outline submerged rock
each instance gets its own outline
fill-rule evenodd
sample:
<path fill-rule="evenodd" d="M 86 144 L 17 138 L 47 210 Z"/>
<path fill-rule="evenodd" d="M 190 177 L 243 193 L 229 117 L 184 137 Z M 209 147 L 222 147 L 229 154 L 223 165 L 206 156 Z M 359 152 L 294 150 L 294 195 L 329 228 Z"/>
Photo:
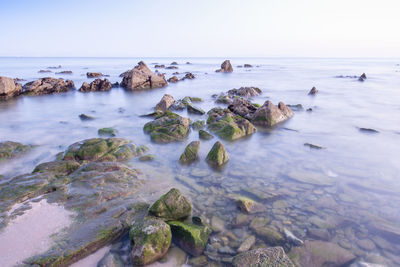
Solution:
<path fill-rule="evenodd" d="M 115 137 L 117 133 L 117 131 L 113 128 L 102 128 L 98 130 L 98 135 L 102 136 L 111 137 Z"/>
<path fill-rule="evenodd" d="M 199 130 L 199 138 L 203 140 L 209 140 L 213 138 L 213 135 L 212 135 L 206 131 L 202 130 Z"/>
<path fill-rule="evenodd" d="M 184 151 L 180 157 L 179 162 L 183 164 L 189 164 L 197 160 L 198 158 L 198 151 L 200 147 L 200 142 L 198 141 L 193 141 L 187 145 Z"/>
<path fill-rule="evenodd" d="M 86 82 L 84 82 L 79 90 L 81 92 L 100 91 L 107 91 L 111 90 L 112 86 L 111 82 L 107 79 L 102 80 L 99 78 L 97 79 L 96 79 L 89 84 Z"/>
<path fill-rule="evenodd" d="M 290 118 L 294 115 L 294 112 L 282 102 L 279 102 L 278 106 L 276 106 L 271 102 L 268 99 L 261 107 L 257 109 L 252 117 L 252 122 L 256 125 L 271 127 L 286 120 Z"/>
<path fill-rule="evenodd" d="M 289 230 L 285 228 L 283 230 L 286 240 L 290 243 L 297 246 L 303 245 L 305 243 L 302 240 L 297 237 Z"/>
<path fill-rule="evenodd" d="M 149 213 L 159 218 L 163 219 L 167 221 L 172 220 L 177 220 L 184 219 L 190 215 L 192 210 L 192 206 L 190 200 L 181 193 L 178 189 L 174 188 L 162 196 L 149 208 Z"/>
<path fill-rule="evenodd" d="M 293 267 L 295 266 L 291 261 L 284 251 L 282 247 L 270 247 L 268 248 L 261 248 L 241 253 L 234 258 L 232 263 L 234 267 L 260 266 L 267 267 Z"/>
<path fill-rule="evenodd" d="M 167 82 L 164 76 L 159 74 L 154 74 L 146 65 L 143 61 L 140 61 L 136 67 L 129 71 L 124 74 L 123 79 L 121 83 L 121 86 L 128 90 L 134 91 L 135 90 L 149 89 L 154 88 L 158 88 L 166 86 Z"/>
<path fill-rule="evenodd" d="M 237 252 L 241 253 L 250 250 L 253 245 L 254 245 L 256 241 L 256 237 L 254 235 L 250 235 L 252 236 L 247 237 L 241 244 L 237 250 Z"/>
<path fill-rule="evenodd" d="M 170 226 L 162 220 L 155 218 L 147 217 L 142 221 L 138 222 L 134 222 L 129 233 L 130 239 L 133 245 L 130 255 L 132 260 L 133 264 L 138 265 L 145 265 L 151 263 L 160 259 L 166 254 L 171 244 L 172 236 Z"/>
<path fill-rule="evenodd" d="M 209 236 L 212 231 L 208 226 L 203 226 L 176 221 L 169 221 L 168 224 L 170 225 L 173 236 L 174 242 L 185 251 L 190 254 L 194 256 L 198 256 L 202 254 L 206 246 Z"/>
<path fill-rule="evenodd" d="M 162 143 L 167 143 L 171 142 L 180 141 L 186 138 L 189 132 L 190 121 L 188 118 L 182 117 L 170 111 L 166 111 L 166 112 L 156 116 L 154 120 L 145 124 L 144 127 L 144 131 L 150 134 L 151 139 L 155 142 Z"/>
<path fill-rule="evenodd" d="M 233 70 L 232 66 L 230 62 L 230 60 L 226 60 L 221 64 L 221 68 L 215 71 L 218 72 L 225 72 L 229 73 L 234 71 Z"/>
<path fill-rule="evenodd" d="M 170 77 L 168 80 L 169 83 L 177 83 L 179 81 L 178 77 L 174 75 L 175 76 Z"/>
<path fill-rule="evenodd" d="M 6 159 L 11 159 L 20 156 L 29 151 L 33 148 L 29 145 L 25 145 L 17 142 L 10 141 L 6 141 L 4 142 L 0 142 L 0 161 Z"/>
<path fill-rule="evenodd" d="M 213 166 L 218 167 L 224 165 L 229 159 L 228 153 L 227 152 L 222 144 L 218 141 L 217 141 L 209 152 L 206 158 L 207 163 L 208 163 Z"/>
<path fill-rule="evenodd" d="M 92 116 L 84 114 L 80 114 L 79 117 L 82 121 L 88 121 L 96 119 Z"/>
<path fill-rule="evenodd" d="M 166 111 L 174 104 L 175 100 L 172 96 L 168 94 L 164 94 L 164 95 L 160 101 L 156 106 L 155 109 L 156 111 L 160 111 L 164 112 Z"/>
<path fill-rule="evenodd" d="M 17 96 L 22 93 L 22 85 L 13 80 L 14 79 L 2 76 L 0 76 L 0 100 L 6 100 L 13 97 Z"/>
<path fill-rule="evenodd" d="M 334 184 L 335 180 L 332 178 L 324 174 L 316 172 L 302 171 L 291 171 L 287 174 L 289 178 L 297 181 L 298 182 L 316 185 L 325 186 L 330 186 Z"/>
<path fill-rule="evenodd" d="M 88 78 L 100 77 L 104 75 L 103 74 L 99 72 L 87 72 L 86 75 Z"/>
<path fill-rule="evenodd" d="M 49 94 L 64 92 L 66 92 L 74 88 L 74 82 L 70 80 L 65 80 L 61 78 L 57 78 L 45 77 L 47 78 L 42 78 L 35 81 L 29 82 L 27 83 L 23 86 L 24 90 L 24 94 L 32 95 Z"/>
<path fill-rule="evenodd" d="M 139 157 L 139 161 L 145 162 L 146 161 L 153 161 L 155 157 L 153 156 L 155 155 L 149 154 L 147 155 L 141 156 Z"/>
<path fill-rule="evenodd" d="M 318 92 L 319 91 L 315 88 L 317 87 L 313 87 L 309 92 L 308 95 L 316 95 Z"/>
<path fill-rule="evenodd" d="M 122 258 L 118 254 L 109 252 L 107 253 L 106 253 L 102 259 L 98 262 L 97 267 L 124 267 L 125 265 Z"/>
<path fill-rule="evenodd" d="M 255 201 L 251 199 L 246 197 L 241 196 L 236 198 L 236 202 L 238 207 L 241 211 L 246 213 L 251 214 L 262 212 L 266 210 L 264 205 Z"/>

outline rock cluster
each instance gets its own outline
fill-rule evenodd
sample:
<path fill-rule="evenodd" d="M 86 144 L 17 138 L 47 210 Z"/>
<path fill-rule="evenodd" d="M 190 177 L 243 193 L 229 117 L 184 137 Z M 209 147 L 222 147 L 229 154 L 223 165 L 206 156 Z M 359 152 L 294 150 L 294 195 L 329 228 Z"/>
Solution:
<path fill-rule="evenodd" d="M 124 73 L 123 79 L 121 83 L 121 86 L 126 89 L 130 91 L 164 87 L 168 84 L 163 74 L 156 74 L 151 71 L 146 65 L 143 61 L 140 61 L 136 67 L 131 70 Z"/>
<path fill-rule="evenodd" d="M 97 78 L 89 84 L 90 83 L 84 82 L 79 90 L 79 91 L 83 92 L 98 91 L 107 91 L 111 90 L 112 86 L 111 82 L 107 79 L 101 80 L 103 79 Z"/>
<path fill-rule="evenodd" d="M 228 91 L 219 95 L 213 95 L 214 98 L 216 98 L 216 102 L 219 103 L 228 104 L 232 104 L 232 103 L 236 98 L 240 97 L 249 98 L 260 95 L 262 93 L 261 89 L 260 89 L 256 87 L 240 87 L 239 89 L 235 89 L 235 88 Z"/>
<path fill-rule="evenodd" d="M 0 100 L 6 100 L 13 97 L 17 96 L 22 93 L 22 85 L 13 80 L 14 79 L 2 76 L 0 76 Z"/>
<path fill-rule="evenodd" d="M 57 78 L 47 77 L 46 78 L 42 78 L 35 81 L 29 82 L 27 83 L 23 86 L 24 90 L 24 94 L 32 95 L 49 94 L 64 92 L 66 92 L 69 90 L 74 88 L 74 82 L 70 80 L 65 80 L 61 78 Z"/>

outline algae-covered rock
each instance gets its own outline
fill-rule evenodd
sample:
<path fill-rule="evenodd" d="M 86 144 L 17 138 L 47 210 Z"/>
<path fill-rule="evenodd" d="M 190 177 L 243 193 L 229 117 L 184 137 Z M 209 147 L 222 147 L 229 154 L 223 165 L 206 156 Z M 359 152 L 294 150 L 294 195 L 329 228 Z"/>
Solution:
<path fill-rule="evenodd" d="M 199 130 L 199 138 L 203 140 L 209 140 L 213 138 L 213 135 L 212 135 L 206 131 L 202 130 Z"/>
<path fill-rule="evenodd" d="M 226 151 L 223 145 L 218 141 L 217 141 L 209 152 L 206 159 L 209 164 L 217 167 L 220 166 L 224 165 L 229 159 L 228 153 Z"/>
<path fill-rule="evenodd" d="M 209 115 L 207 122 L 209 129 L 214 132 L 222 138 L 228 140 L 232 141 L 251 134 L 257 131 L 252 123 L 240 116 L 235 114 L 227 109 L 215 108 L 210 110 L 207 114 Z"/>
<path fill-rule="evenodd" d="M 26 145 L 16 142 L 10 141 L 6 141 L 4 142 L 0 142 L 0 160 L 9 159 L 11 159 L 21 155 L 31 150 L 32 146 L 28 145 Z"/>
<path fill-rule="evenodd" d="M 183 164 L 189 164 L 197 160 L 198 158 L 198 153 L 200 146 L 200 142 L 198 141 L 193 141 L 187 145 L 184 151 L 180 157 L 179 162 Z"/>
<path fill-rule="evenodd" d="M 40 164 L 34 168 L 33 173 L 40 172 L 45 173 L 47 172 L 52 173 L 57 176 L 68 175 L 75 171 L 76 170 L 81 166 L 78 162 L 71 160 L 57 160 L 55 161 L 47 162 Z"/>
<path fill-rule="evenodd" d="M 187 106 L 187 110 L 189 113 L 201 115 L 205 114 L 205 111 L 198 107 L 197 107 L 190 103 L 188 103 Z"/>
<path fill-rule="evenodd" d="M 117 132 L 114 128 L 102 128 L 98 130 L 98 135 L 101 136 L 112 137 L 116 136 Z"/>
<path fill-rule="evenodd" d="M 236 198 L 236 202 L 239 209 L 244 212 L 250 214 L 262 212 L 266 210 L 264 205 L 255 201 L 251 199 L 246 197 L 241 196 Z"/>
<path fill-rule="evenodd" d="M 156 116 L 154 120 L 145 124 L 144 129 L 145 132 L 150 134 L 151 139 L 155 142 L 162 143 L 167 143 L 171 142 L 180 141 L 187 137 L 189 131 L 190 119 L 182 117 L 170 111 L 166 111 L 166 112 Z"/>
<path fill-rule="evenodd" d="M 85 114 L 80 114 L 79 117 L 81 120 L 82 121 L 90 121 L 95 119 L 95 117 Z"/>
<path fill-rule="evenodd" d="M 235 256 L 232 263 L 234 267 L 245 267 L 252 266 L 257 267 L 255 266 L 264 267 L 294 267 L 294 265 L 289 258 L 285 253 L 282 247 L 271 247 L 267 248 L 262 248 L 256 249 L 241 253 L 239 255 Z"/>
<path fill-rule="evenodd" d="M 133 246 L 130 254 L 133 264 L 138 265 L 145 265 L 155 261 L 162 258 L 167 252 L 171 244 L 171 238 L 172 238 L 170 226 L 162 220 L 155 218 L 150 217 L 146 217 L 143 221 L 138 222 L 134 222 L 129 233 L 130 239 Z"/>
<path fill-rule="evenodd" d="M 258 236 L 267 242 L 267 244 L 274 246 L 275 245 L 283 245 L 285 241 L 285 237 L 280 233 L 271 227 L 265 226 L 266 227 L 261 227 L 254 229 L 255 232 L 257 236 Z"/>
<path fill-rule="evenodd" d="M 193 121 L 192 125 L 191 125 L 194 130 L 199 130 L 203 128 L 204 128 L 205 125 L 205 121 L 203 120 L 199 120 L 194 122 Z"/>
<path fill-rule="evenodd" d="M 150 154 L 146 155 L 139 157 L 139 161 L 153 161 L 154 159 L 154 155 Z"/>
<path fill-rule="evenodd" d="M 169 220 L 176 220 L 183 219 L 187 217 L 191 214 L 192 208 L 191 202 L 188 198 L 181 194 L 179 190 L 173 187 L 171 190 L 162 196 L 150 207 L 149 212 L 150 214 L 168 221 Z"/>
<path fill-rule="evenodd" d="M 168 224 L 170 225 L 174 240 L 180 247 L 188 253 L 194 256 L 198 256 L 201 255 L 205 248 L 210 234 L 213 231 L 207 226 L 203 226 L 181 222 L 182 221 L 169 221 Z"/>

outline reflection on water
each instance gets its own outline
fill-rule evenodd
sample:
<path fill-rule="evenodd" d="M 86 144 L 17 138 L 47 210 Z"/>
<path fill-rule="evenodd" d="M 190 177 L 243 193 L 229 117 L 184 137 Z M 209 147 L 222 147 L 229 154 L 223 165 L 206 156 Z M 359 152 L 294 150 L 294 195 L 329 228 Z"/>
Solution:
<path fill-rule="evenodd" d="M 7 102 L 0 102 L 0 141 L 10 140 L 39 146 L 23 157 L 0 165 L 0 173 L 5 176 L 4 181 L 18 174 L 29 172 L 39 163 L 51 160 L 69 145 L 79 140 L 96 137 L 98 128 L 113 127 L 118 130 L 118 136 L 130 139 L 137 144 L 147 144 L 157 160 L 144 164 L 135 159 L 130 164 L 150 177 L 152 185 L 141 197 L 147 201 L 154 200 L 172 186 L 176 186 L 192 197 L 196 212 L 210 217 L 217 216 L 225 222 L 225 227 L 241 240 L 252 233 L 247 226 L 239 227 L 235 225 L 238 213 L 234 201 L 228 196 L 242 194 L 255 198 L 267 207 L 267 212 L 257 215 L 270 218 L 272 226 L 279 230 L 285 227 L 303 239 L 315 239 L 315 229 L 328 234 L 328 240 L 348 249 L 365 261 L 372 261 L 379 256 L 385 259 L 387 265 L 400 265 L 400 164 L 400 134 L 400 94 L 399 89 L 400 79 L 396 60 L 348 59 L 233 59 L 234 72 L 228 75 L 215 72 L 222 59 L 161 59 L 145 59 L 150 66 L 150 62 L 168 64 L 175 60 L 181 63 L 178 70 L 165 70 L 167 79 L 176 71 L 183 73 L 188 70 L 196 75 L 196 79 L 170 84 L 167 88 L 129 94 L 119 87 L 108 92 L 90 93 L 71 92 L 55 95 L 17 98 Z M 260 129 L 250 137 L 233 142 L 222 141 L 231 159 L 222 171 L 211 170 L 204 161 L 209 150 L 218 138 L 201 142 L 199 161 L 190 166 L 180 166 L 177 160 L 189 141 L 198 140 L 198 132 L 193 130 L 185 142 L 163 145 L 150 143 L 150 137 L 143 132 L 143 125 L 150 119 L 139 116 L 150 112 L 165 93 L 172 94 L 176 100 L 187 95 L 201 97 L 204 101 L 196 105 L 207 111 L 216 105 L 210 95 L 243 86 L 258 86 L 264 93 L 252 101 L 261 104 L 267 99 L 275 103 L 282 101 L 288 104 L 302 104 L 304 110 L 298 111 L 292 119 L 272 130 Z M 71 70 L 74 74 L 62 77 L 74 80 L 77 88 L 86 80 L 86 71 L 100 71 L 108 75 L 111 82 L 121 81 L 119 74 L 135 65 L 140 59 L 101 59 L 1 58 L 0 75 L 22 78 L 29 80 L 46 76 L 36 72 L 49 66 L 62 64 L 64 70 Z M 334 78 L 338 75 L 358 75 L 365 72 L 368 79 L 362 83 L 350 78 Z M 94 116 L 96 120 L 83 122 L 77 116 L 82 113 Z M 359 127 L 376 129 L 379 134 L 367 134 L 359 131 Z M 189 115 L 184 110 L 181 114 L 194 120 L 206 119 L 206 116 Z M 306 95 L 314 85 L 320 92 L 314 98 Z M 259 66 L 248 70 L 234 67 L 245 63 Z M 311 149 L 303 143 L 317 144 L 325 148 L 320 150 Z M 251 221 L 256 215 L 252 215 L 246 220 Z M 194 63 L 186 66 L 186 60 Z"/>

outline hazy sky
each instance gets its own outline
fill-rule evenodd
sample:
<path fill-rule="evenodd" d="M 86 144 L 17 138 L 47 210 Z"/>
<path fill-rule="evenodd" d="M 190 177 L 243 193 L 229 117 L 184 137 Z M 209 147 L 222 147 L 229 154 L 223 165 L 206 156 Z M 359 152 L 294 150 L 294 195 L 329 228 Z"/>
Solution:
<path fill-rule="evenodd" d="M 231 0 L 91 0 L 0 0 L 0 56 L 106 56 L 159 57 L 216 56 L 221 57 L 260 56 L 365 57 L 400 57 L 400 0 Z"/>

